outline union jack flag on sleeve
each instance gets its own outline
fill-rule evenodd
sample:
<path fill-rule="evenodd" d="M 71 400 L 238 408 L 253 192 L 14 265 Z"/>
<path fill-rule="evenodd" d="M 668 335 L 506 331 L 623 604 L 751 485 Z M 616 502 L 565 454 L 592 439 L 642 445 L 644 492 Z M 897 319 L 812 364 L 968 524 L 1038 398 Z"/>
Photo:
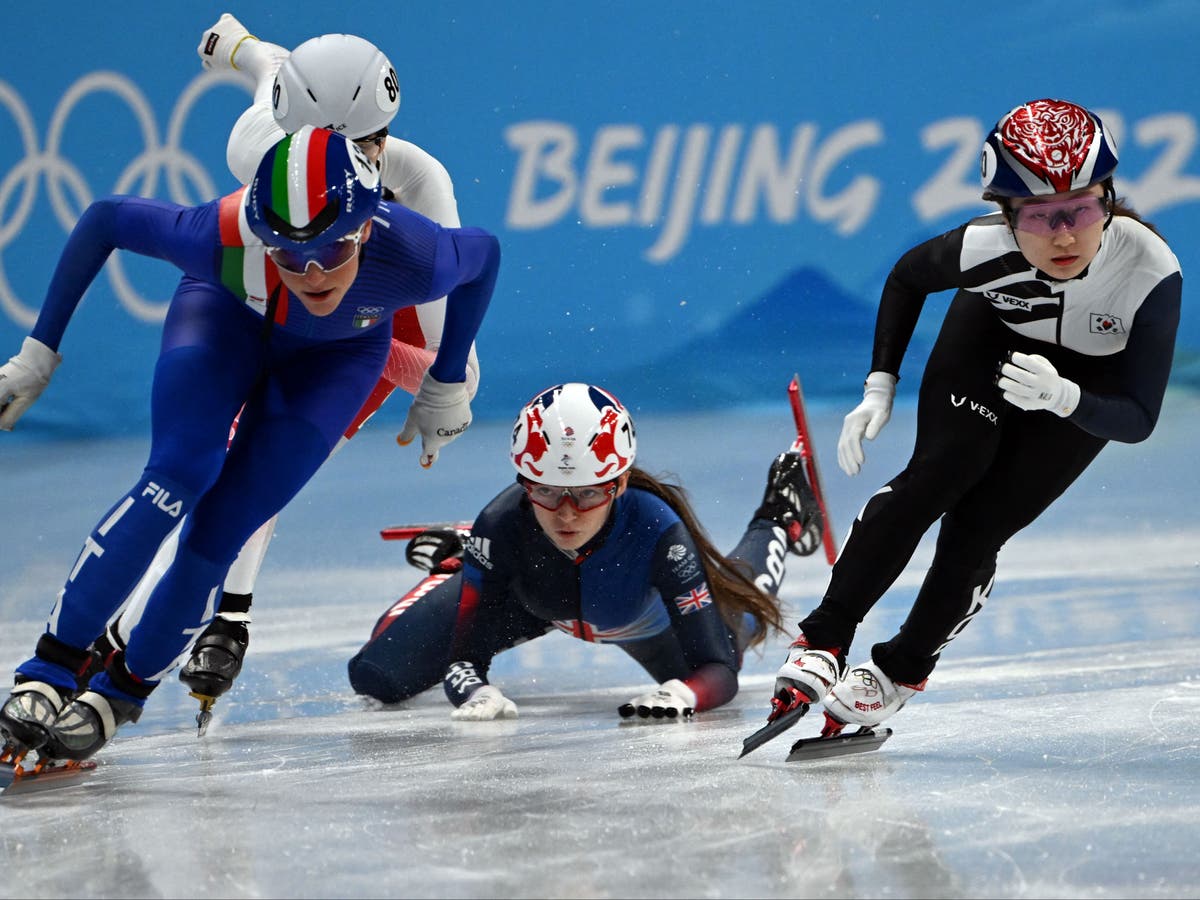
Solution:
<path fill-rule="evenodd" d="M 700 610 L 712 603 L 712 599 L 707 584 L 702 585 L 685 594 L 675 597 L 674 601 L 681 614 L 686 615 Z"/>

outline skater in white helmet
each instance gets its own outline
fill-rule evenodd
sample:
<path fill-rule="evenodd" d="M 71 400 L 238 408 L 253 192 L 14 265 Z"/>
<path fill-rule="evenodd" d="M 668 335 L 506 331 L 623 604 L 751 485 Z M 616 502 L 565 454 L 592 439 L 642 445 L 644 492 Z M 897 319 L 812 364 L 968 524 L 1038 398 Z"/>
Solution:
<path fill-rule="evenodd" d="M 637 465 L 638 448 L 633 420 L 620 401 L 603 387 L 569 382 L 541 390 L 520 411 L 513 426 L 509 457 L 517 477 L 478 513 L 468 536 L 452 530 L 427 530 L 413 538 L 406 555 L 411 563 L 432 573 L 387 609 L 347 668 L 354 691 L 386 703 L 398 703 L 441 683 L 454 708 L 452 719 L 477 721 L 516 717 L 518 705 L 488 679 L 493 657 L 512 647 L 558 629 L 585 642 L 615 644 L 643 667 L 656 683 L 617 708 L 619 717 L 653 724 L 678 722 L 728 703 L 736 694 L 744 651 L 781 625 L 777 593 L 785 575 L 785 554 L 809 555 L 821 545 L 823 521 L 798 453 L 781 453 L 771 464 L 763 499 L 734 550 L 727 557 L 712 546 L 681 487 L 654 477 Z"/>
<path fill-rule="evenodd" d="M 350 34 L 325 34 L 305 41 L 291 51 L 254 37 L 238 19 L 226 12 L 203 36 L 196 50 L 205 69 L 242 71 L 254 79 L 253 102 L 234 123 L 227 145 L 227 162 L 232 173 L 244 184 L 252 178 L 261 159 L 281 138 L 305 125 L 330 128 L 351 139 L 378 167 L 385 200 L 395 200 L 446 227 L 461 226 L 451 178 L 442 163 L 421 148 L 387 133 L 401 101 L 397 73 L 386 55 L 369 40 Z M 227 576 L 217 616 L 195 643 L 179 674 L 207 710 L 214 699 L 229 690 L 240 671 L 249 640 L 250 610 L 255 584 L 275 528 L 277 516 L 264 524 L 247 542 Z M 414 395 L 440 344 L 446 308 L 445 298 L 394 313 L 392 351 L 382 379 L 335 449 L 340 449 L 381 406 L 396 387 Z M 121 643 L 137 619 L 148 595 L 171 560 L 176 543 L 172 536 L 156 558 L 119 619 L 112 624 L 98 644 L 102 652 Z M 479 362 L 474 344 L 468 357 L 467 389 L 473 399 L 479 385 Z"/>

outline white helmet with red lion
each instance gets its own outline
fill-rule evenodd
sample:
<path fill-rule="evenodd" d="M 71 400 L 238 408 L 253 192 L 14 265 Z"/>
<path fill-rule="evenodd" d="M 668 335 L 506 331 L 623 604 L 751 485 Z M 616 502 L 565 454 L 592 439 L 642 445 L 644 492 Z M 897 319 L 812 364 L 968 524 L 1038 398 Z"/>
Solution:
<path fill-rule="evenodd" d="M 518 474 L 530 482 L 568 487 L 594 485 L 612 480 L 632 467 L 636 453 L 635 427 L 629 413 L 616 397 L 602 388 L 581 383 L 565 383 L 540 391 L 522 409 L 513 427 L 510 458 Z"/>

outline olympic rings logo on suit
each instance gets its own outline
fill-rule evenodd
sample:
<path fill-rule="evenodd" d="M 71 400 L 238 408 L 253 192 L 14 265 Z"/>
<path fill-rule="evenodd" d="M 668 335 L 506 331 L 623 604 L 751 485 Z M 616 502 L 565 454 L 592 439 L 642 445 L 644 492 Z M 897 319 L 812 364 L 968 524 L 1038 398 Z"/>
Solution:
<path fill-rule="evenodd" d="M 107 194 L 135 194 L 151 198 L 160 191 L 160 176 L 165 182 L 167 197 L 174 202 L 191 206 L 216 197 L 218 192 L 210 172 L 181 142 L 184 124 L 200 97 L 213 88 L 230 84 L 249 90 L 243 75 L 235 72 L 202 72 L 191 80 L 178 97 L 167 124 L 165 141 L 160 142 L 157 123 L 151 104 L 136 82 L 113 71 L 94 71 L 83 76 L 62 95 L 51 117 L 44 148 L 39 148 L 33 116 L 20 94 L 8 83 L 0 80 L 0 105 L 12 118 L 25 157 L 0 179 L 0 308 L 21 327 L 33 327 L 42 298 L 31 304 L 18 297 L 9 280 L 5 265 L 6 253 L 29 223 L 39 187 L 44 178 L 52 211 L 64 233 L 69 233 L 86 207 L 96 198 L 82 170 L 61 154 L 64 132 L 71 113 L 91 94 L 111 94 L 126 103 L 136 119 L 144 150 L 130 161 Z M 119 302 L 137 319 L 149 322 L 162 322 L 169 302 L 142 298 L 125 273 L 120 254 L 112 254 L 104 270 Z M 186 189 L 189 182 L 197 191 L 193 194 Z"/>

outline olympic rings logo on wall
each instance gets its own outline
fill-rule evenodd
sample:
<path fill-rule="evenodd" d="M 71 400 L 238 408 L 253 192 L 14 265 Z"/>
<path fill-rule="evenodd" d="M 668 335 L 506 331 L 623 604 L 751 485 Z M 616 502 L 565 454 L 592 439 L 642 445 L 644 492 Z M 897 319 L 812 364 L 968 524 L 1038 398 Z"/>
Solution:
<path fill-rule="evenodd" d="M 51 117 L 44 148 L 39 148 L 33 118 L 21 96 L 7 83 L 0 80 L 0 104 L 11 116 L 25 156 L 0 182 L 0 306 L 17 324 L 31 328 L 39 310 L 15 295 L 4 265 L 5 253 L 29 222 L 40 185 L 44 179 L 54 216 L 66 234 L 70 232 L 85 208 L 96 198 L 82 171 L 61 154 L 64 132 L 71 113 L 89 95 L 101 93 L 113 94 L 127 104 L 138 123 L 144 150 L 123 169 L 109 193 L 155 196 L 163 179 L 169 199 L 188 206 L 217 196 L 217 187 L 208 170 L 180 143 L 185 122 L 199 98 L 212 88 L 225 84 L 247 87 L 242 75 L 235 72 L 205 72 L 196 76 L 180 94 L 167 125 L 165 140 L 160 142 L 157 123 L 151 105 L 136 83 L 114 71 L 96 71 L 83 76 L 62 95 Z M 128 280 L 118 254 L 112 255 L 104 269 L 118 301 L 139 321 L 162 322 L 169 300 L 155 301 L 142 297 Z M 186 190 L 188 182 L 196 188 L 195 195 Z"/>

